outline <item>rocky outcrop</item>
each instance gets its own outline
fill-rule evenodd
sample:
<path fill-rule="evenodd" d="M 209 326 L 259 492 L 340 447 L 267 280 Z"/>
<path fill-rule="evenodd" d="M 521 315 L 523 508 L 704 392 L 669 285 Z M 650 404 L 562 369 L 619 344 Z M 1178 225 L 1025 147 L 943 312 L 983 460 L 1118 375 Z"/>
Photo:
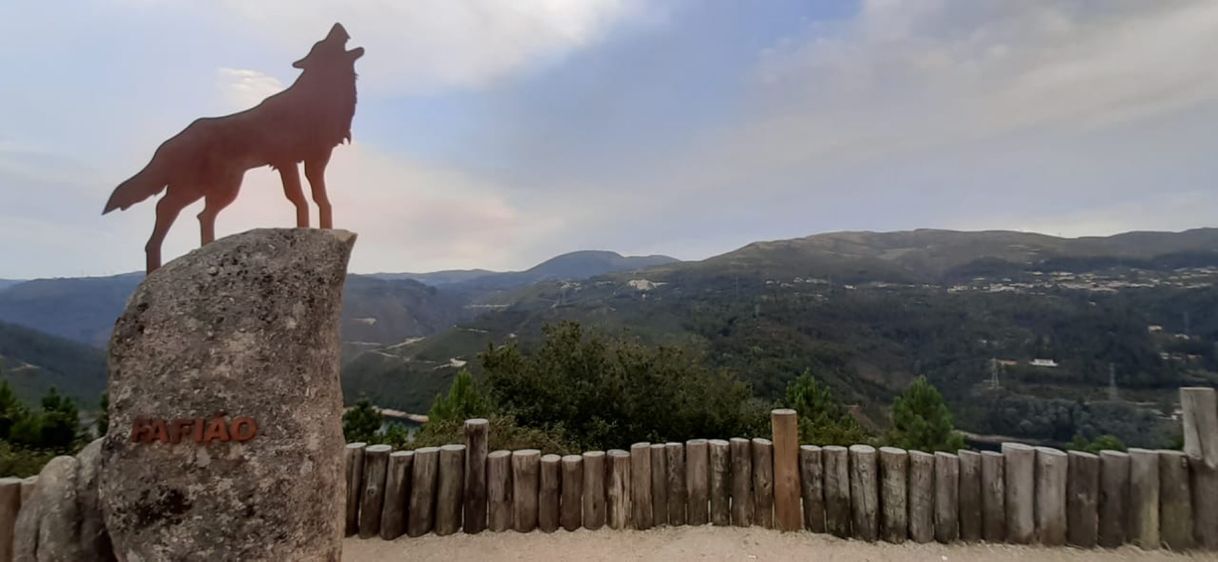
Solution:
<path fill-rule="evenodd" d="M 101 451 L 100 500 L 108 532 L 120 560 L 339 560 L 343 533 L 338 516 L 344 503 L 338 330 L 342 288 L 354 235 L 340 230 L 262 229 L 221 239 L 170 263 L 148 276 L 136 291 L 116 325 L 110 348 L 110 429 Z"/>
<path fill-rule="evenodd" d="M 32 494 L 22 507 L 15 527 L 14 560 L 37 562 L 75 562 L 89 560 L 81 550 L 79 542 L 80 510 L 78 504 L 78 460 L 69 456 L 59 456 L 48 462 L 39 475 Z"/>

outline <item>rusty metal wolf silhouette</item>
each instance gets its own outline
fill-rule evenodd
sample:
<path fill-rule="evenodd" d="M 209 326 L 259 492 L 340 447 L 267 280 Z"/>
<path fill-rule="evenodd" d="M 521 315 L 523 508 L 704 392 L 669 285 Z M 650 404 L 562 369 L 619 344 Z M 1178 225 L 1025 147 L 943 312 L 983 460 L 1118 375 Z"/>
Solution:
<path fill-rule="evenodd" d="M 200 199 L 206 200 L 199 218 L 203 246 L 215 239 L 215 217 L 237 197 L 245 171 L 268 164 L 280 173 L 285 195 L 295 207 L 297 227 L 309 226 L 309 209 L 303 193 L 297 164 L 303 162 L 305 175 L 319 210 L 320 228 L 332 228 L 332 216 L 324 176 L 333 148 L 352 137 L 350 131 L 356 103 L 356 75 L 353 63 L 365 53 L 363 47 L 345 50 L 349 35 L 341 24 L 335 24 L 325 38 L 315 44 L 306 57 L 292 64 L 303 72 L 289 88 L 266 99 L 254 108 L 224 117 L 198 119 L 159 147 L 147 167 L 115 188 L 102 213 L 129 207 L 165 190 L 165 194 L 157 203 L 155 228 L 145 248 L 148 273 L 161 266 L 161 247 L 166 234 L 182 209 Z"/>

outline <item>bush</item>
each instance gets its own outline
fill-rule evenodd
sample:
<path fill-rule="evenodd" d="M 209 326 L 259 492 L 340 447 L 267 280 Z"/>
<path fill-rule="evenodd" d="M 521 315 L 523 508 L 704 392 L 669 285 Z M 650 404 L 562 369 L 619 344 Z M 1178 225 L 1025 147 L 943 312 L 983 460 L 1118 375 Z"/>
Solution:
<path fill-rule="evenodd" d="M 354 407 L 346 411 L 342 417 L 342 423 L 345 440 L 349 443 L 361 442 L 372 444 L 379 442 L 378 433 L 382 424 L 381 417 L 369 400 L 361 398 Z"/>
<path fill-rule="evenodd" d="M 1067 447 L 1068 450 L 1072 450 L 1083 451 L 1096 454 L 1103 450 L 1126 451 L 1126 446 L 1121 440 L 1114 436 L 1109 434 L 1102 435 L 1096 438 L 1092 441 L 1088 441 L 1081 433 L 1076 435 Z"/>
<path fill-rule="evenodd" d="M 871 437 L 850 413 L 845 406 L 836 400 L 828 386 L 818 382 L 809 371 L 805 371 L 801 376 L 789 383 L 786 390 L 785 405 L 790 408 L 795 409 L 799 417 L 799 431 L 801 443 L 846 446 L 871 442 Z"/>

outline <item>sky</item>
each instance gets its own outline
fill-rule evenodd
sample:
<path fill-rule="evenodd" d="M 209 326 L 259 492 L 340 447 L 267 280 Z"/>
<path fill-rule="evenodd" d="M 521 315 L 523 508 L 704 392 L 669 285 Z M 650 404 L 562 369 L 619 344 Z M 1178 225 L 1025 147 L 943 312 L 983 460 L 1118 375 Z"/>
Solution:
<path fill-rule="evenodd" d="M 327 176 L 336 225 L 359 233 L 351 271 L 427 271 L 454 268 L 523 269 L 562 252 L 593 248 L 700 260 L 750 243 L 840 230 L 1011 229 L 1074 236 L 1218 226 L 1218 3 L 1211 0 L 872 0 L 819 2 L 776 0 L 483 0 L 258 0 L 9 0 L 0 8 L 0 278 L 105 275 L 141 269 L 156 205 L 150 200 L 121 213 L 99 214 L 113 187 L 143 168 L 157 146 L 195 119 L 243 110 L 291 84 L 299 72 L 290 66 L 338 20 L 367 54 L 357 62 L 359 97 L 351 143 L 336 148 Z M 294 226 L 294 213 L 272 170 L 249 170 L 240 196 L 216 223 L 220 236 L 256 227 Z M 164 246 L 167 260 L 199 245 L 198 203 L 180 216 Z"/>

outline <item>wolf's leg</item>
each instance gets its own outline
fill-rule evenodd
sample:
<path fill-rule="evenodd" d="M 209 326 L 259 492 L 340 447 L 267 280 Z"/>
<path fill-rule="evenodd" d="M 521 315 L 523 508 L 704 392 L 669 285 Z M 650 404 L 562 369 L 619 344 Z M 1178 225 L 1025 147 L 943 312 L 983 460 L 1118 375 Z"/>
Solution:
<path fill-rule="evenodd" d="M 158 201 L 156 208 L 156 219 L 153 232 L 146 246 L 146 272 L 150 273 L 161 266 L 161 246 L 168 231 L 182 209 L 198 199 L 198 195 L 180 187 L 176 190 L 170 185 L 165 196 Z"/>
<path fill-rule="evenodd" d="M 201 245 L 206 245 L 215 240 L 215 220 L 220 211 L 224 209 L 234 201 L 239 191 L 240 183 L 240 177 L 234 186 L 231 182 L 223 188 L 206 195 L 205 206 L 198 216 L 201 228 Z"/>
<path fill-rule="evenodd" d="M 296 213 L 296 224 L 298 228 L 309 228 L 309 208 L 303 192 L 298 168 L 296 162 L 278 166 L 285 195 L 290 202 L 294 205 Z"/>
<path fill-rule="evenodd" d="M 325 179 L 325 170 L 332 153 L 327 149 L 321 157 L 305 160 L 305 174 L 311 188 L 313 201 L 318 205 L 320 217 L 320 227 L 324 229 L 332 229 L 332 216 L 331 207 L 326 190 Z"/>

